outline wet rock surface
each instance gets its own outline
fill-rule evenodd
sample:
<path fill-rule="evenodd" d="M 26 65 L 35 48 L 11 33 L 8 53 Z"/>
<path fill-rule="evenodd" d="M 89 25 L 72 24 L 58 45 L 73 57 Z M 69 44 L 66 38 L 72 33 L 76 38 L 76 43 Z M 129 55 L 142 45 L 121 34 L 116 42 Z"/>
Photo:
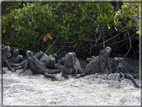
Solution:
<path fill-rule="evenodd" d="M 76 105 L 80 106 L 81 105 L 138 105 L 138 107 L 141 103 L 141 95 L 140 93 L 141 89 L 135 88 L 135 87 L 131 81 L 132 80 L 125 79 L 120 82 L 118 81 L 119 79 L 119 75 L 118 73 L 106 74 L 97 74 L 88 75 L 84 77 L 77 79 L 71 76 L 70 75 L 68 81 L 61 77 L 61 74 L 54 75 L 58 78 L 58 81 L 51 81 L 51 79 L 47 78 L 42 75 L 33 75 L 31 71 L 29 70 L 22 74 L 18 73 L 23 69 L 20 69 L 15 72 L 7 71 L 6 72 L 3 76 L 3 104 L 6 105 L 27 105 L 31 106 L 36 105 L 41 105 L 39 106 L 46 105 Z M 136 79 L 136 81 L 139 85 L 140 81 Z M 7 68 L 2 68 L 5 69 Z"/>

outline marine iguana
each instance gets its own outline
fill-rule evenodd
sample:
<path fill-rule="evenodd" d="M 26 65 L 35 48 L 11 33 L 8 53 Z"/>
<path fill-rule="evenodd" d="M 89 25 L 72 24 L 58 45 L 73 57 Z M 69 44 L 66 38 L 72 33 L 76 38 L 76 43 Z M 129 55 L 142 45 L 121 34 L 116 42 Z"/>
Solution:
<path fill-rule="evenodd" d="M 48 68 L 54 68 L 55 66 L 55 61 L 56 61 L 54 57 L 50 55 L 49 57 L 45 52 L 40 59 L 41 62 Z"/>
<path fill-rule="evenodd" d="M 137 88 L 142 88 L 142 87 L 141 87 L 136 83 L 135 78 L 137 77 L 133 76 L 135 75 L 131 73 L 133 72 L 128 71 L 130 70 L 126 68 L 130 66 L 125 67 L 127 66 L 122 63 L 125 61 L 120 61 L 124 59 L 116 58 L 115 58 L 115 61 L 116 65 L 115 63 L 116 67 L 116 73 L 119 73 L 122 78 L 121 77 L 119 81 L 123 80 L 125 78 L 130 79 L 134 84 Z M 125 62 L 125 64 L 126 64 L 126 63 Z"/>
<path fill-rule="evenodd" d="M 10 48 L 10 51 L 8 52 L 8 54 L 7 54 L 7 59 L 10 59 L 12 57 L 12 53 L 11 52 L 13 51 L 13 48 L 12 49 Z M 5 46 L 4 44 L 2 45 L 2 50 Z M 10 47 L 10 46 L 9 47 Z"/>
<path fill-rule="evenodd" d="M 64 65 L 65 59 L 65 55 L 69 53 L 65 51 L 66 52 L 62 52 L 59 56 L 56 56 L 57 62 L 58 63 L 61 65 Z"/>
<path fill-rule="evenodd" d="M 24 72 L 29 68 L 34 74 L 42 74 L 46 77 L 50 78 L 54 80 L 56 78 L 52 75 L 50 74 L 54 74 L 59 73 L 62 71 L 59 69 L 49 69 L 44 66 L 45 65 L 41 63 L 38 59 L 33 56 L 33 52 L 32 52 L 28 50 L 27 49 L 26 55 L 27 53 L 27 60 L 24 66 L 24 68 L 22 72 L 20 72 L 20 74 Z"/>
<path fill-rule="evenodd" d="M 5 66 L 9 68 L 8 69 L 12 71 L 13 72 L 15 72 L 15 69 L 12 67 L 11 66 L 8 61 L 7 57 L 10 51 L 10 47 L 8 46 L 4 46 L 2 50 L 2 66 L 5 67 Z"/>
<path fill-rule="evenodd" d="M 67 79 L 69 77 L 66 75 L 71 75 L 75 77 L 76 78 L 78 78 L 77 74 L 79 73 L 79 74 L 84 72 L 83 69 L 81 69 L 80 63 L 78 59 L 75 57 L 75 53 L 73 52 L 69 52 L 69 53 L 65 55 L 65 59 L 64 64 L 62 71 L 62 76 Z"/>
<path fill-rule="evenodd" d="M 7 59 L 9 59 L 13 57 L 13 52 L 15 48 L 16 47 L 10 47 L 10 51 L 7 57 Z"/>
<path fill-rule="evenodd" d="M 20 63 L 10 63 L 10 65 L 16 69 L 19 69 L 24 68 L 25 65 L 27 61 L 27 59 L 25 60 Z M 33 56 L 38 59 L 38 60 L 42 57 L 43 53 L 42 51 L 38 52 Z"/>
<path fill-rule="evenodd" d="M 87 65 L 85 68 L 85 73 L 82 73 L 80 76 L 82 77 L 86 75 L 93 74 L 101 72 L 101 73 L 105 73 L 107 71 L 108 63 L 108 58 L 110 54 L 111 50 L 111 47 L 106 47 L 105 49 L 100 51 L 100 54 L 96 57 L 89 63 Z"/>
<path fill-rule="evenodd" d="M 52 54 L 48 56 L 51 56 L 55 58 L 55 63 L 58 63 L 58 57 L 56 53 L 54 54 L 52 56 Z"/>
<path fill-rule="evenodd" d="M 22 55 L 19 55 L 19 50 L 18 49 L 14 49 L 13 52 L 12 59 L 11 57 L 8 61 L 12 63 L 19 63 L 23 61 L 24 59 Z"/>
<path fill-rule="evenodd" d="M 55 56 L 55 54 L 53 55 L 49 55 L 48 57 L 48 55 L 44 53 L 42 57 L 41 56 L 40 60 L 47 68 L 54 69 L 58 69 L 62 68 L 60 64 L 57 63 Z"/>
<path fill-rule="evenodd" d="M 92 58 L 86 58 L 86 62 L 89 63 L 96 57 L 94 56 L 90 57 Z"/>

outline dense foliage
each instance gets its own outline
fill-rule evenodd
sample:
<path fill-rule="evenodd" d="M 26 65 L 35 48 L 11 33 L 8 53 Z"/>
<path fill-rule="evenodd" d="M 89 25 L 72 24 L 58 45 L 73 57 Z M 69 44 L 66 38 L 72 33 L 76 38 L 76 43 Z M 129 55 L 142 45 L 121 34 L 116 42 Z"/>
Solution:
<path fill-rule="evenodd" d="M 41 47 L 40 49 L 45 52 L 51 45 L 56 38 L 58 42 L 48 52 L 49 54 L 58 51 L 62 49 L 66 46 L 71 48 L 75 51 L 79 53 L 80 49 L 91 55 L 94 48 L 100 45 L 104 47 L 109 44 L 106 43 L 112 39 L 114 41 L 110 43 L 116 42 L 113 39 L 119 35 L 124 35 L 125 40 L 126 33 L 127 35 L 131 29 L 135 29 L 134 32 L 135 32 L 134 37 L 135 39 L 138 38 L 139 20 L 138 21 L 139 11 L 139 3 L 123 3 L 122 8 L 120 9 L 116 8 L 110 3 L 47 3 L 46 2 L 40 3 L 2 3 L 3 11 L 2 25 L 3 35 L 3 42 L 4 44 L 17 46 L 17 48 L 24 48 L 24 49 Z M 46 47 L 42 47 L 40 46 L 46 42 Z"/>

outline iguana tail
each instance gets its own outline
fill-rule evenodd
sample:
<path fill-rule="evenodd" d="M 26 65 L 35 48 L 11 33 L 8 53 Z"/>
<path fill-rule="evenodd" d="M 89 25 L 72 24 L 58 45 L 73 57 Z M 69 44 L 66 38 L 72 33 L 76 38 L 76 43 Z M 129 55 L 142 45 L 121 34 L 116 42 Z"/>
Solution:
<path fill-rule="evenodd" d="M 134 78 L 131 74 L 126 73 L 125 76 L 126 78 L 131 79 L 134 84 L 137 88 L 142 88 L 142 87 L 139 86 L 136 82 Z"/>
<path fill-rule="evenodd" d="M 46 68 L 46 72 L 50 74 L 56 74 L 61 72 L 61 71 L 60 67 L 59 69 L 50 69 Z"/>

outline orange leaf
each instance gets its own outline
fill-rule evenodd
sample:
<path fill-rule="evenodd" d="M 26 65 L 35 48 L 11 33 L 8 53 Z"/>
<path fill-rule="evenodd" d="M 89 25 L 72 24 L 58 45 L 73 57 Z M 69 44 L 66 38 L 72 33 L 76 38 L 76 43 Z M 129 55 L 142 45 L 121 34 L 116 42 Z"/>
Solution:
<path fill-rule="evenodd" d="M 52 39 L 53 39 L 51 35 L 49 34 L 51 33 L 47 33 L 43 38 L 44 43 L 45 42 L 49 39 L 47 38 Z"/>
<path fill-rule="evenodd" d="M 96 17 L 99 19 L 100 17 L 101 16 Z"/>
<path fill-rule="evenodd" d="M 47 33 L 47 37 L 50 39 L 53 39 L 51 35 L 49 34 L 51 33 Z"/>
<path fill-rule="evenodd" d="M 46 34 L 43 38 L 43 40 L 45 43 L 48 39 L 48 36 Z"/>
<path fill-rule="evenodd" d="M 6 8 L 6 10 L 9 10 L 9 8 Z"/>

